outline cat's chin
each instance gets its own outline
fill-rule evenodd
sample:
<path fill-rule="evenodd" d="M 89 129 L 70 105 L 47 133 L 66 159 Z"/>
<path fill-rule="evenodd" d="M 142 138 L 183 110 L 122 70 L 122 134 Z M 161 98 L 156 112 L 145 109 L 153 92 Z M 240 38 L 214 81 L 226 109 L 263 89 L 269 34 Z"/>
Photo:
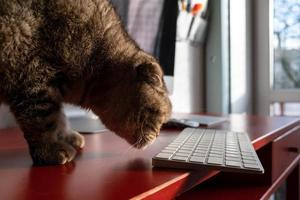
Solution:
<path fill-rule="evenodd" d="M 143 150 L 150 146 L 152 144 L 153 144 L 156 138 L 156 136 L 152 137 L 147 137 L 143 136 L 145 137 L 130 138 L 125 140 L 130 144 L 130 145 L 137 149 Z"/>
<path fill-rule="evenodd" d="M 136 148 L 137 149 L 144 150 L 150 146 L 150 145 L 154 143 L 155 139 L 152 139 L 154 140 L 143 142 L 144 143 L 133 144 L 132 146 Z"/>

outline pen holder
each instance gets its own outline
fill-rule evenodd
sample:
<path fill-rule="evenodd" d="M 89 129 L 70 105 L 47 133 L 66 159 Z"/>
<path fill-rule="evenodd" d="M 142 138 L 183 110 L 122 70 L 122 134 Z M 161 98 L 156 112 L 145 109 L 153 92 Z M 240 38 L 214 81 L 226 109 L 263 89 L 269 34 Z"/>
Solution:
<path fill-rule="evenodd" d="M 192 22 L 193 16 L 189 13 L 185 11 L 182 11 L 181 13 L 180 11 L 177 20 L 177 40 L 181 41 L 182 40 L 186 40 L 188 38 L 189 28 L 190 30 L 190 25 Z"/>
<path fill-rule="evenodd" d="M 193 23 L 191 25 L 190 31 L 188 36 L 188 40 L 189 40 L 195 43 L 202 45 L 204 42 L 206 32 L 207 22 L 206 20 L 200 17 L 194 17 Z"/>
<path fill-rule="evenodd" d="M 195 44 L 201 45 L 204 41 L 207 27 L 207 20 L 202 18 L 202 17 L 197 15 L 195 16 L 185 11 L 183 11 L 179 13 L 177 21 L 177 41 L 182 41 L 187 40 L 191 41 Z"/>

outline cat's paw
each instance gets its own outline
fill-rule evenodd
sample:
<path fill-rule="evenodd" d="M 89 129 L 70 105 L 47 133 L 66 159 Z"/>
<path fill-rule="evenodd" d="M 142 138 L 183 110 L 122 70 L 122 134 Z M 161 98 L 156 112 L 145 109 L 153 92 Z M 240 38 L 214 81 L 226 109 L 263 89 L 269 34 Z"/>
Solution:
<path fill-rule="evenodd" d="M 109 99 L 105 99 L 105 105 L 100 110 L 96 105 L 95 113 L 99 115 L 102 121 L 107 127 L 126 140 L 132 145 L 137 148 L 142 148 L 153 142 L 158 135 L 162 124 L 169 119 L 171 111 L 171 102 L 170 102 L 163 78 L 163 73 L 160 67 L 157 63 L 145 63 L 147 64 L 142 64 L 137 67 L 136 66 L 134 80 L 128 83 L 123 83 L 116 86 L 111 90 L 109 90 Z"/>
<path fill-rule="evenodd" d="M 56 165 L 65 164 L 68 162 L 72 161 L 75 157 L 77 152 L 75 148 L 69 144 L 63 141 L 56 141 L 58 142 L 47 143 L 31 144 L 30 147 L 30 153 L 32 157 L 33 161 L 35 165 Z"/>
<path fill-rule="evenodd" d="M 71 132 L 66 134 L 64 137 L 64 142 L 65 140 L 68 144 L 72 145 L 75 149 L 82 149 L 84 147 L 85 143 L 84 137 L 77 132 L 72 130 Z"/>
<path fill-rule="evenodd" d="M 134 143 L 131 144 L 137 148 L 142 148 L 152 143 L 159 133 L 161 126 L 169 119 L 172 107 L 169 99 L 167 90 L 165 84 L 163 80 L 163 73 L 160 67 L 157 63 L 153 62 L 151 63 L 143 64 L 137 67 L 137 78 L 138 82 L 137 86 L 138 90 L 137 90 L 135 95 L 134 102 L 136 102 L 136 111 L 131 115 L 137 116 L 136 121 L 138 123 L 133 123 L 133 133 L 134 131 L 133 139 Z"/>

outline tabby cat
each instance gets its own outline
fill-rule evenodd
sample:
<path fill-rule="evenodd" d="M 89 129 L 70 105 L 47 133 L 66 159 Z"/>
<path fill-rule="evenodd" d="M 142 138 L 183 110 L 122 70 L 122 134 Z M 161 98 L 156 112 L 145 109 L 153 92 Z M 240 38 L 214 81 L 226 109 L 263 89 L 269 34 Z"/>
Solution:
<path fill-rule="evenodd" d="M 62 102 L 75 104 L 95 112 L 107 127 L 126 140 L 136 148 L 141 148 L 153 141 L 158 135 L 160 127 L 169 118 L 171 106 L 163 79 L 163 73 L 156 59 L 141 50 L 123 29 L 120 20 L 111 4 L 106 0 L 0 0 L 0 101 L 8 104 L 23 132 L 29 147 L 31 156 L 35 164 L 63 164 L 74 159 L 77 149 L 84 147 L 84 138 L 78 133 L 69 128 L 62 110 Z"/>

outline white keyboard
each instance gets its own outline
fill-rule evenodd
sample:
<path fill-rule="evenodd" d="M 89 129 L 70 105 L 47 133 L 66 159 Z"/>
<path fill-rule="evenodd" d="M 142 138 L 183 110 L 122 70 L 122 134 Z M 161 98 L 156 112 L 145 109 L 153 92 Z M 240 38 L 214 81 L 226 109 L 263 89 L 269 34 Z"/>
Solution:
<path fill-rule="evenodd" d="M 175 140 L 166 147 L 152 159 L 153 166 L 158 167 L 194 169 L 200 170 L 204 168 L 216 169 L 216 170 L 237 172 L 256 173 L 264 174 L 264 170 L 247 134 L 243 132 L 238 132 L 218 130 L 193 128 L 185 128 Z"/>

